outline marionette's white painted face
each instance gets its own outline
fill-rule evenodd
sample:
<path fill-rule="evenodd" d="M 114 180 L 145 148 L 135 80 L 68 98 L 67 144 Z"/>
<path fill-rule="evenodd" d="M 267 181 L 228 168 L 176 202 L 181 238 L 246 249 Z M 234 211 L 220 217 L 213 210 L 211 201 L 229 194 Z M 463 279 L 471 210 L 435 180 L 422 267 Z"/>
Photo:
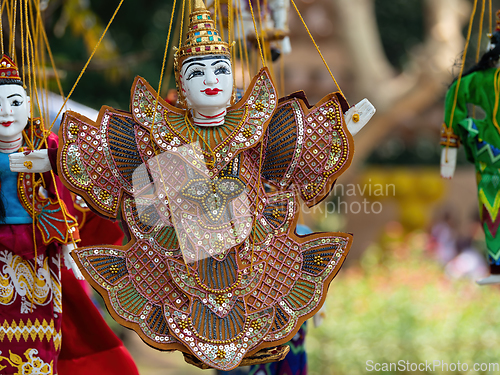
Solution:
<path fill-rule="evenodd" d="M 4 84 L 0 86 L 0 140 L 6 141 L 10 141 L 20 136 L 28 121 L 30 110 L 30 99 L 27 95 L 25 90 L 22 86 L 14 84 Z"/>
<path fill-rule="evenodd" d="M 196 57 L 190 58 L 183 62 L 181 70 L 181 83 L 183 92 L 187 102 L 188 107 L 202 113 L 206 111 L 212 112 L 217 109 L 223 110 L 230 105 L 233 89 L 233 77 L 231 63 L 228 57 L 222 55 L 218 56 L 210 55 L 212 56 Z"/>

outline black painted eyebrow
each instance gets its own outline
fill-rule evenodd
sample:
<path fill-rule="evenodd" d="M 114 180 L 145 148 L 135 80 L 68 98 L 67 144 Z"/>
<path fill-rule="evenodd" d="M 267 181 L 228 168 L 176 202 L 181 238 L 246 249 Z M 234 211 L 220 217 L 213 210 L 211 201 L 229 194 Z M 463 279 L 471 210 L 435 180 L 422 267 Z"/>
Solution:
<path fill-rule="evenodd" d="M 189 63 L 189 62 L 200 61 L 217 58 L 217 59 L 221 59 L 230 60 L 228 56 L 222 55 L 204 55 L 206 56 L 195 57 L 191 57 L 187 59 L 187 60 L 183 62 L 183 65 Z"/>
<path fill-rule="evenodd" d="M 8 98 L 15 97 L 13 96 L 18 96 L 22 98 L 22 95 L 21 95 L 17 93 L 16 93 L 14 94 L 13 94 L 7 97 Z"/>
<path fill-rule="evenodd" d="M 184 71 L 186 72 L 191 66 L 195 65 L 199 65 L 203 67 L 206 67 L 206 65 L 198 62 L 195 62 L 191 63 L 186 67 Z"/>
<path fill-rule="evenodd" d="M 229 67 L 229 63 L 226 61 L 222 60 L 218 60 L 214 62 L 210 65 L 213 66 L 219 63 L 226 63 Z"/>

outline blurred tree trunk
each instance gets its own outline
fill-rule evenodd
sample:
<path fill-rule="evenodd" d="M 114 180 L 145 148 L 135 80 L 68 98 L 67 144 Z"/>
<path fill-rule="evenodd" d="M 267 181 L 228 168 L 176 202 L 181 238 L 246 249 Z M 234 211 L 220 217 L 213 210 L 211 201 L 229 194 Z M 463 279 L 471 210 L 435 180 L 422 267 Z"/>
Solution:
<path fill-rule="evenodd" d="M 356 137 L 356 156 L 353 162 L 353 168 L 349 169 L 344 178 L 350 179 L 359 166 L 381 142 L 391 130 L 400 125 L 407 119 L 425 111 L 442 98 L 451 79 L 450 69 L 463 48 L 464 42 L 461 30 L 468 17 L 462 11 L 469 8 L 465 0 L 425 0 L 426 36 L 424 42 L 412 50 L 409 62 L 401 73 L 397 73 L 386 58 L 381 42 L 375 15 L 374 0 L 334 0 L 327 2 L 339 16 L 340 29 L 345 31 L 342 36 L 351 62 L 355 91 L 352 99 L 356 99 L 351 105 L 365 96 L 376 106 L 377 112 L 370 122 Z"/>

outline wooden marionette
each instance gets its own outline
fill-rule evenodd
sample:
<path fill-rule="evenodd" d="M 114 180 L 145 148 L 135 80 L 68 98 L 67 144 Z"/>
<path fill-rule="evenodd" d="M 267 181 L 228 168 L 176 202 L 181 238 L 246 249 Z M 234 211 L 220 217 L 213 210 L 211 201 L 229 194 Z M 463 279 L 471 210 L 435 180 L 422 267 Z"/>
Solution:
<path fill-rule="evenodd" d="M 46 156 L 48 147 L 57 148 L 57 137 L 53 135 L 47 136 L 40 118 L 30 119 L 30 99 L 25 90 L 16 65 L 6 54 L 0 60 L 0 224 L 0 374 L 23 373 L 51 374 L 57 373 L 57 359 L 61 346 L 62 303 L 61 298 L 61 254 L 68 260 L 73 241 L 79 241 L 77 223 L 67 210 L 63 198 L 69 198 L 69 193 L 58 180 L 52 178 Z M 38 171 L 47 173 L 29 173 L 33 167 L 33 161 L 23 160 L 25 173 L 12 172 L 9 167 L 9 155 L 26 149 L 26 153 L 38 148 L 45 148 L 32 157 L 37 160 Z M 75 272 L 81 276 L 75 264 Z M 62 198 L 56 192 L 63 192 Z"/>
<path fill-rule="evenodd" d="M 36 93 L 37 73 L 42 70 L 34 53 L 39 57 L 49 49 L 43 40 L 41 17 L 31 20 L 28 14 L 28 2 L 24 2 L 25 13 L 16 1 L 4 1 L 0 10 L 0 20 L 5 7 L 9 21 L 9 49 L 14 56 L 17 46 L 24 62 L 23 71 L 24 83 L 13 59 L 6 55 L 1 56 L 0 63 L 0 374 L 81 375 L 91 372 L 95 375 L 138 375 L 137 368 L 123 344 L 110 329 L 76 277 L 84 279 L 70 254 L 80 239 L 73 198 L 52 170 L 52 165 L 56 169 L 58 137 L 45 127 L 43 118 L 33 118 L 33 112 L 45 113 L 38 94 L 34 102 L 30 101 L 29 92 Z M 0 24 L 0 36 L 3 44 L 6 29 Z M 85 242 L 99 241 L 99 232 Z M 14 38 L 19 30 L 22 37 L 20 42 Z M 35 0 L 32 6 L 39 6 Z M 43 90 L 44 84 L 37 88 Z"/>
<path fill-rule="evenodd" d="M 97 246 L 77 249 L 73 253 L 82 272 L 103 297 L 110 312 L 119 323 L 136 331 L 147 344 L 161 350 L 180 350 L 203 365 L 223 370 L 233 369 L 262 349 L 275 347 L 290 340 L 305 320 L 313 316 L 322 306 L 330 283 L 339 270 L 350 248 L 352 236 L 346 233 L 316 233 L 299 237 L 295 231 L 301 200 L 311 208 L 327 196 L 337 178 L 349 167 L 354 151 L 352 135 L 358 132 L 374 114 L 374 108 L 366 99 L 350 109 L 341 93 L 330 94 L 311 107 L 302 92 L 279 99 L 267 68 L 263 68 L 254 78 L 242 99 L 235 104 L 230 47 L 220 36 L 202 0 L 196 0 L 190 17 L 186 41 L 175 54 L 175 70 L 181 108 L 170 106 L 141 76 L 135 79 L 131 92 L 130 113 L 103 106 L 96 123 L 72 111 L 66 112 L 60 130 L 61 143 L 58 152 L 58 174 L 68 188 L 82 197 L 93 210 L 110 219 L 121 219 L 131 239 L 125 246 Z"/>
<path fill-rule="evenodd" d="M 500 10 L 497 14 L 497 26 L 495 31 L 491 36 L 488 50 L 477 64 L 454 81 L 447 92 L 445 106 L 445 116 L 441 134 L 442 153 L 441 158 L 441 176 L 449 179 L 453 177 L 456 165 L 458 146 L 463 145 L 468 159 L 476 167 L 480 216 L 485 236 L 487 248 L 487 254 L 491 275 L 481 280 L 477 281 L 479 285 L 500 283 L 500 234 L 499 230 L 500 219 L 499 214 L 500 202 L 500 128 L 498 124 L 500 117 L 498 110 L 500 87 L 500 67 L 499 63 L 500 53 Z M 475 118 L 468 110 L 468 104 L 481 107 L 485 114 L 484 118 Z"/>

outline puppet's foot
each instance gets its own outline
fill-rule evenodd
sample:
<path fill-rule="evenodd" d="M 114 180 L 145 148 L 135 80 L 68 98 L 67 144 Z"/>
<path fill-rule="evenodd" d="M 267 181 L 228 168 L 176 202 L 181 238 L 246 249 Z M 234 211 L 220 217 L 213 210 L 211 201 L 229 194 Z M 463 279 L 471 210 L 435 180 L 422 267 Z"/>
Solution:
<path fill-rule="evenodd" d="M 496 274 L 495 275 L 491 275 L 487 277 L 476 281 L 477 284 L 482 285 L 496 284 L 500 284 L 500 275 Z"/>

